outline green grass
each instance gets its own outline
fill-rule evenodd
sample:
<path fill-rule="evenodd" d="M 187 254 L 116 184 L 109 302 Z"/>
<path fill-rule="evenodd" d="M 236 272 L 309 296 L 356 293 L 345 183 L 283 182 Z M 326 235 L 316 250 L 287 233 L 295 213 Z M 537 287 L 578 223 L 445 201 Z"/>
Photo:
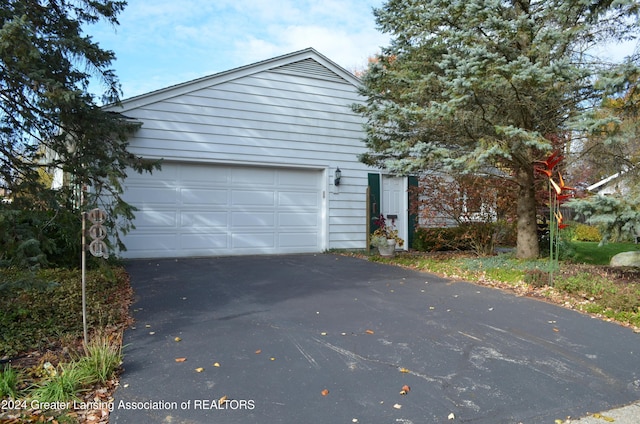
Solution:
<path fill-rule="evenodd" d="M 612 257 L 618 253 L 630 251 L 640 250 L 640 244 L 630 243 L 610 243 L 600 246 L 595 242 L 584 242 L 574 241 L 570 244 L 575 250 L 573 261 L 577 263 L 581 263 L 597 265 L 608 265 Z"/>
<path fill-rule="evenodd" d="M 17 399 L 17 387 L 19 376 L 16 370 L 15 370 L 9 365 L 5 365 L 4 371 L 0 372 L 0 399 L 7 397 L 13 399 Z"/>

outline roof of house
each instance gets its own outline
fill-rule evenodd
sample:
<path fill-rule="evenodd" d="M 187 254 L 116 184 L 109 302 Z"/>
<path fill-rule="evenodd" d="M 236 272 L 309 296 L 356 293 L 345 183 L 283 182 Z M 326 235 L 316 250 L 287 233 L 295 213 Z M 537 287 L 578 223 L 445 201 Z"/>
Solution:
<path fill-rule="evenodd" d="M 164 88 L 122 100 L 119 106 L 109 105 L 105 108 L 122 112 L 194 91 L 267 70 L 279 72 L 285 74 L 303 74 L 315 78 L 333 81 L 347 82 L 355 86 L 360 85 L 360 80 L 353 74 L 335 63 L 312 48 L 302 50 L 214 74 Z"/>
<path fill-rule="evenodd" d="M 618 172 L 595 183 L 587 187 L 587 191 L 595 191 L 601 188 L 602 188 L 612 181 L 616 180 L 616 179 L 621 176 L 625 172 Z"/>

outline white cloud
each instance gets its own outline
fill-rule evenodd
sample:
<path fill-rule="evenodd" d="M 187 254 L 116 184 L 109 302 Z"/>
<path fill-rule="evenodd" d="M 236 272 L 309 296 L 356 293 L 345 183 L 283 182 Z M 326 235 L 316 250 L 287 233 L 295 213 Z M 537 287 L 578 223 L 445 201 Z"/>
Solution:
<path fill-rule="evenodd" d="M 306 48 L 312 47 L 348 70 L 365 67 L 367 58 L 376 52 L 380 46 L 388 43 L 387 37 L 376 31 L 371 8 L 382 4 L 383 0 L 186 0 L 179 2 L 172 0 L 131 0 L 120 17 L 120 26 L 114 29 L 106 25 L 91 26 L 87 30 L 106 48 L 115 51 L 118 59 L 114 66 L 123 86 L 124 98 L 181 82 Z"/>

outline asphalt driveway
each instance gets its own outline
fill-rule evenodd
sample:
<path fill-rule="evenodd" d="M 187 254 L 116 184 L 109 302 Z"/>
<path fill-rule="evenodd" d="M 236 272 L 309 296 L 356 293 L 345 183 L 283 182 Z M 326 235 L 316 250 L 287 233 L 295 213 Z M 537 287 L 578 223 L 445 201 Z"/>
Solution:
<path fill-rule="evenodd" d="M 130 261 L 127 266 L 136 298 L 133 307 L 136 327 L 126 331 L 124 370 L 115 398 L 111 423 L 462 423 L 548 423 L 629 404 L 640 399 L 640 336 L 628 329 L 556 306 L 493 289 L 348 257 L 320 254 L 304 255 Z M 399 394 L 405 385 L 410 388 L 406 395 Z"/>

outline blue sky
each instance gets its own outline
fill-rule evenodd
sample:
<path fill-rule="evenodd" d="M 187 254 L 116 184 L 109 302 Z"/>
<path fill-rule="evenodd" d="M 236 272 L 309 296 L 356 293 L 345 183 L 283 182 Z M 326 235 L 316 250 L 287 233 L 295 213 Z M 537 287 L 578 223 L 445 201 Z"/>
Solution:
<path fill-rule="evenodd" d="M 103 49 L 114 50 L 118 59 L 112 64 L 122 84 L 123 99 L 172 85 L 306 48 L 311 47 L 348 70 L 363 69 L 369 57 L 376 53 L 380 47 L 388 44 L 389 38 L 376 29 L 372 9 L 383 4 L 382 0 L 139 0 L 128 0 L 128 5 L 119 17 L 120 25 L 115 27 L 105 24 L 92 25 L 85 29 Z"/>
<path fill-rule="evenodd" d="M 113 50 L 118 58 L 113 65 L 121 82 L 124 99 L 165 87 L 306 48 L 312 47 L 349 71 L 366 68 L 367 59 L 389 43 L 389 37 L 376 29 L 372 8 L 381 7 L 386 0 L 128 0 L 128 5 L 119 17 L 120 25 L 115 27 L 102 23 L 84 28 L 105 49 Z M 620 46 L 614 45 L 601 49 L 605 55 L 619 59 L 632 53 L 635 43 Z M 96 86 L 93 91 L 100 95 Z"/>

